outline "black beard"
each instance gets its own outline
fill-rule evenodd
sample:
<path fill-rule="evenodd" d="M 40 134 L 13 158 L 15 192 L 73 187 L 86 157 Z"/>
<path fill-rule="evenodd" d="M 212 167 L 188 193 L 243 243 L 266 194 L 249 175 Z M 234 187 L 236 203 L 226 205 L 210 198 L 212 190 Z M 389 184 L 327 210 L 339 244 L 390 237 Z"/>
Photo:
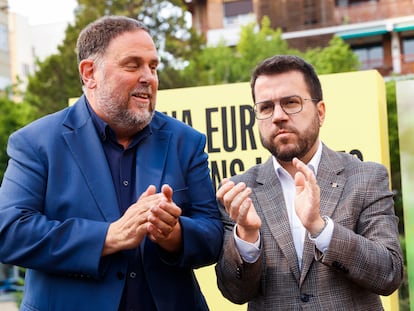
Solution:
<path fill-rule="evenodd" d="M 262 144 L 277 160 L 285 162 L 290 162 L 294 158 L 302 159 L 307 154 L 318 138 L 319 131 L 318 130 L 311 136 L 302 137 L 295 146 L 290 149 L 286 151 L 281 151 L 278 146 L 272 143 L 272 139 L 266 142 L 264 138 L 260 133 L 260 137 Z M 281 145 L 285 144 L 282 141 Z"/>
<path fill-rule="evenodd" d="M 310 144 L 303 141 L 302 142 L 302 147 L 301 144 L 295 146 L 295 148 L 289 150 L 284 152 L 280 152 L 277 147 L 277 146 L 264 142 L 262 137 L 261 136 L 262 145 L 278 160 L 284 162 L 290 162 L 295 157 L 300 159 L 304 157 L 311 147 L 312 145 L 313 144 L 309 145 Z"/>

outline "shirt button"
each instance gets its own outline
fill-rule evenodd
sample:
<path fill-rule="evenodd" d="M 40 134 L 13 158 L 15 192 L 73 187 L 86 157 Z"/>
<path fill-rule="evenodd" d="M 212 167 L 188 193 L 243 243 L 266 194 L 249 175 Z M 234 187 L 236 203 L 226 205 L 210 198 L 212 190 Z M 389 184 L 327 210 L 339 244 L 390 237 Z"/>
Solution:
<path fill-rule="evenodd" d="M 125 181 L 124 179 L 123 184 L 126 188 L 129 184 L 130 183 L 126 180 Z"/>
<path fill-rule="evenodd" d="M 130 274 L 130 278 L 134 278 L 133 279 L 136 277 L 136 273 L 135 272 L 131 272 Z"/>
<path fill-rule="evenodd" d="M 240 267 L 237 267 L 236 270 L 236 277 L 237 279 L 241 279 L 242 275 L 242 271 Z"/>

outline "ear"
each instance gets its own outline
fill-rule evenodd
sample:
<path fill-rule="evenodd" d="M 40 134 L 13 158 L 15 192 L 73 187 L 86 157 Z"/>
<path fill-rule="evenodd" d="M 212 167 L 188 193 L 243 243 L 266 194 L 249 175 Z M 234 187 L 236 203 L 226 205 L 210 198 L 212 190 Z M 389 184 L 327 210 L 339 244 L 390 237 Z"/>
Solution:
<path fill-rule="evenodd" d="M 323 100 L 322 100 L 318 102 L 316 107 L 317 107 L 318 114 L 319 120 L 319 125 L 321 128 L 324 122 L 325 116 L 325 104 Z"/>
<path fill-rule="evenodd" d="M 95 75 L 95 71 L 96 67 L 93 60 L 89 59 L 83 59 L 79 64 L 79 72 L 84 85 L 88 88 L 92 89 L 96 87 Z"/>

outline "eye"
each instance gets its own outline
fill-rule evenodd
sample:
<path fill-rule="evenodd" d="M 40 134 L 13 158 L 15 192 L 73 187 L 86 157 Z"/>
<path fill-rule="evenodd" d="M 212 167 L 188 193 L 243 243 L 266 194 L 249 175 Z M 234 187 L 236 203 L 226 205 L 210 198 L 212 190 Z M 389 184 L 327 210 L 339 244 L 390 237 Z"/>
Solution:
<path fill-rule="evenodd" d="M 129 70 L 136 70 L 138 69 L 138 65 L 135 63 L 127 63 L 125 66 L 126 69 Z"/>
<path fill-rule="evenodd" d="M 158 67 L 158 63 L 151 63 L 150 66 L 151 71 L 155 72 L 156 70 L 157 72 Z"/>
<path fill-rule="evenodd" d="M 282 106 L 287 108 L 290 107 L 295 107 L 301 104 L 301 101 L 299 97 L 295 96 L 289 96 L 291 97 L 286 97 L 281 99 L 280 102 Z"/>
<path fill-rule="evenodd" d="M 274 105 L 275 104 L 271 101 L 266 101 L 262 102 L 257 105 L 257 109 L 261 112 L 263 112 L 265 113 L 269 111 L 273 111 Z"/>

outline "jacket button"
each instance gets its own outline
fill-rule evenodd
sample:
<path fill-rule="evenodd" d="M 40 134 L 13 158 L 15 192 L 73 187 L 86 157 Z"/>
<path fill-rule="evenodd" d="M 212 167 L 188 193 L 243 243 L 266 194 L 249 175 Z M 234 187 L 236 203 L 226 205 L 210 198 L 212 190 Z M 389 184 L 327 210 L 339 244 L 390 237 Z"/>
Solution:
<path fill-rule="evenodd" d="M 300 296 L 301 301 L 307 303 L 305 302 L 309 302 L 310 298 L 310 296 L 311 295 L 302 293 Z"/>
<path fill-rule="evenodd" d="M 340 262 L 334 261 L 333 263 L 332 261 L 332 266 L 338 270 L 341 271 L 345 273 L 349 273 L 349 269 L 348 269 L 342 264 Z"/>
<path fill-rule="evenodd" d="M 124 279 L 125 275 L 123 272 L 119 271 L 117 273 L 117 278 L 120 280 Z"/>

